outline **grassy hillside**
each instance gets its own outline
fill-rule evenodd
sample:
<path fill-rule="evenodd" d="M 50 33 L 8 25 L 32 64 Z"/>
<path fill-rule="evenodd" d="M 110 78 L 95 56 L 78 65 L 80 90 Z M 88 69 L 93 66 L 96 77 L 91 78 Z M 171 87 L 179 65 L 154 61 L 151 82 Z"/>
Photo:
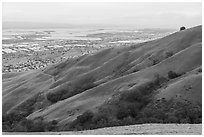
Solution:
<path fill-rule="evenodd" d="M 22 73 L 13 73 L 3 74 L 3 114 L 8 115 L 12 114 L 19 115 L 30 120 L 40 119 L 45 122 L 51 122 L 55 121 L 59 130 L 75 130 L 90 129 L 100 127 L 155 122 L 166 123 L 199 123 L 201 120 L 202 84 L 202 25 L 182 31 L 177 32 L 161 39 L 125 47 L 120 47 L 107 49 L 92 55 L 88 55 L 75 59 L 70 59 L 66 61 L 49 67 L 44 70 L 39 70 Z M 158 117 L 159 110 L 152 113 L 153 120 L 146 114 L 156 106 L 160 107 L 160 111 L 164 111 L 163 120 Z M 197 116 L 192 118 L 192 114 L 181 115 L 189 109 L 197 112 Z M 163 106 L 172 108 L 176 111 L 165 111 Z M 180 109 L 185 107 L 185 111 Z M 174 107 L 176 105 L 179 107 Z"/>

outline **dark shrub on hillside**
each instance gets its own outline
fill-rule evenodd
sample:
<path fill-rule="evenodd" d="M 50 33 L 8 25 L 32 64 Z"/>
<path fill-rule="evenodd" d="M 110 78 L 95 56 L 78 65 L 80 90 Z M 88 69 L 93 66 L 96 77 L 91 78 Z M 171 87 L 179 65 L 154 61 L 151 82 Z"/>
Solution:
<path fill-rule="evenodd" d="M 57 125 L 58 123 L 58 121 L 54 120 L 50 123 L 53 125 Z"/>
<path fill-rule="evenodd" d="M 89 111 L 84 112 L 83 114 L 78 116 L 76 120 L 75 120 L 71 123 L 70 124 L 68 128 L 74 130 L 79 130 L 90 129 L 91 124 L 90 122 L 92 119 L 94 115 L 94 113 L 88 110 Z"/>
<path fill-rule="evenodd" d="M 64 129 L 65 131 L 68 130 L 86 130 L 100 128 L 105 127 L 116 126 L 121 125 L 119 121 L 113 117 L 112 118 L 113 114 L 106 114 L 109 112 L 103 111 L 99 111 L 95 113 L 90 112 L 92 111 L 88 111 L 86 112 L 81 115 L 77 117 L 77 119 L 72 122 Z"/>
<path fill-rule="evenodd" d="M 155 65 L 159 63 L 161 61 L 154 59 L 152 61 L 153 66 L 154 65 Z"/>
<path fill-rule="evenodd" d="M 95 128 L 103 127 L 107 126 L 109 121 L 109 119 L 107 115 L 103 113 L 96 113 L 93 118 L 92 120 L 93 124 L 97 127 Z"/>
<path fill-rule="evenodd" d="M 2 120 L 2 130 L 5 132 L 38 132 L 51 131 L 55 131 L 57 129 L 56 126 L 56 121 L 55 123 L 51 122 L 46 122 L 41 119 L 37 120 L 29 120 L 25 118 L 26 117 L 19 114 L 11 113 L 13 114 L 7 114 L 3 115 Z"/>
<path fill-rule="evenodd" d="M 121 95 L 121 100 L 124 100 L 128 102 L 141 102 L 146 105 L 150 100 L 150 97 L 154 90 L 156 90 L 156 89 L 161 87 L 163 83 L 167 82 L 167 79 L 157 74 L 155 74 L 154 79 L 150 82 L 148 82 L 139 86 L 136 90 L 126 91 L 128 92 L 123 92 Z"/>
<path fill-rule="evenodd" d="M 24 115 L 22 115 L 14 113 L 9 113 L 11 114 L 6 114 L 2 115 L 2 122 L 9 122 L 10 123 L 19 121 L 24 118 Z"/>
<path fill-rule="evenodd" d="M 116 105 L 117 111 L 116 117 L 120 120 L 126 119 L 127 117 L 136 118 L 142 109 L 146 107 L 152 100 L 153 91 L 160 87 L 163 82 L 167 80 L 165 78 L 158 76 L 160 75 L 155 75 L 155 79 L 151 82 L 149 82 L 140 86 L 135 90 L 131 91 L 127 91 L 122 93 L 121 96 L 120 102 Z M 151 115 L 151 111 L 149 114 Z"/>
<path fill-rule="evenodd" d="M 168 51 L 164 54 L 166 54 L 166 58 L 168 58 L 172 56 L 173 56 L 174 53 L 172 51 Z"/>
<path fill-rule="evenodd" d="M 116 115 L 117 119 L 121 120 L 127 117 L 136 117 L 139 111 L 142 107 L 142 103 L 140 102 L 136 102 L 134 103 L 124 103 L 117 106 L 117 111 Z"/>
<path fill-rule="evenodd" d="M 92 77 L 87 77 L 85 78 L 84 78 L 80 80 L 79 79 L 79 83 L 78 81 L 74 86 L 74 90 L 79 92 L 87 90 L 96 86 L 95 83 L 94 85 L 95 79 Z"/>
<path fill-rule="evenodd" d="M 168 77 L 171 79 L 177 78 L 178 77 L 182 75 L 180 74 L 175 73 L 177 72 L 170 71 L 168 73 Z"/>
<path fill-rule="evenodd" d="M 47 94 L 47 99 L 53 103 L 55 103 L 59 101 L 59 100 L 63 100 L 80 93 L 84 91 L 92 88 L 96 86 L 95 81 L 96 80 L 92 77 L 87 77 L 82 79 L 81 79 L 74 83 L 70 84 L 71 85 L 66 88 L 68 89 L 62 89 L 58 91 L 53 93 L 51 92 Z"/>
<path fill-rule="evenodd" d="M 202 68 L 200 68 L 199 67 L 198 72 L 202 72 Z"/>
<path fill-rule="evenodd" d="M 87 78 L 80 79 L 80 80 L 76 82 L 71 85 L 71 90 L 67 92 L 64 94 L 63 95 L 61 99 L 62 100 L 70 97 L 83 92 L 84 91 L 92 88 L 96 86 L 95 82 L 94 84 L 95 80 L 93 77 L 85 77 Z"/>
<path fill-rule="evenodd" d="M 121 127 L 123 125 L 131 125 L 135 124 L 135 118 L 134 118 L 130 116 L 123 118 L 120 122 Z"/>
<path fill-rule="evenodd" d="M 24 117 L 26 116 L 15 113 L 11 113 L 9 114 L 3 114 L 2 117 L 2 130 L 6 132 L 7 131 L 9 132 L 14 130 L 17 126 L 16 125 L 21 121 L 26 118 Z M 19 124 L 18 127 L 19 125 L 19 128 L 15 130 L 19 131 L 21 128 Z M 24 130 L 23 128 L 22 130 Z"/>
<path fill-rule="evenodd" d="M 188 123 L 192 124 L 197 123 L 201 123 L 202 121 L 202 109 L 200 105 L 183 102 L 179 102 L 175 100 L 172 100 L 174 99 L 166 101 L 164 100 L 160 102 L 154 102 L 141 111 L 136 120 L 142 123 L 147 123 L 151 121 L 152 123 Z M 151 120 L 154 119 L 154 122 Z"/>
<path fill-rule="evenodd" d="M 77 117 L 77 119 L 80 123 L 84 123 L 88 121 L 93 118 L 94 115 L 93 112 L 89 111 L 87 111 L 81 115 Z"/>
<path fill-rule="evenodd" d="M 55 93 L 48 93 L 47 95 L 47 99 L 53 103 L 55 103 L 60 100 L 62 100 L 63 96 L 68 92 L 69 92 L 67 88 L 67 90 L 63 89 Z"/>
<path fill-rule="evenodd" d="M 118 108 L 117 111 L 116 117 L 121 120 L 122 119 L 128 116 L 129 114 L 127 107 L 127 105 L 122 105 L 120 104 L 116 107 Z"/>

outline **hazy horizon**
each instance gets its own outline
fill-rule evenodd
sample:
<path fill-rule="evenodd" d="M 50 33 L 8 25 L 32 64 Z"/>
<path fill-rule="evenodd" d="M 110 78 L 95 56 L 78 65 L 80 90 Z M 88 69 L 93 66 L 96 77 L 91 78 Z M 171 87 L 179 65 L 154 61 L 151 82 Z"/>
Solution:
<path fill-rule="evenodd" d="M 191 27 L 203 24 L 202 23 L 202 4 L 197 2 L 198 3 L 166 3 L 168 2 L 163 3 L 159 2 L 155 3 L 140 3 L 136 2 L 132 3 L 115 3 L 111 2 L 105 3 L 67 3 L 57 2 L 53 3 L 51 2 L 44 3 L 46 2 L 40 3 L 39 2 L 33 3 L 19 2 L 17 3 L 13 2 L 5 3 L 5 1 L 2 5 L 2 19 L 3 29 L 8 28 L 30 28 L 34 27 L 35 28 L 54 27 L 61 28 L 73 26 L 107 26 L 120 27 L 118 26 L 134 27 L 139 29 L 148 28 L 169 28 L 176 29 L 182 26 Z"/>

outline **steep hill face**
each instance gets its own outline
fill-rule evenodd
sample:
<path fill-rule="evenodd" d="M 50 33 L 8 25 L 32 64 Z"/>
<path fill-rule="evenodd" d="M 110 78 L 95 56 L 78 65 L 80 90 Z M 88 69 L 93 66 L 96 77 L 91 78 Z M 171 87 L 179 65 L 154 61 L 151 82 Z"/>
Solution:
<path fill-rule="evenodd" d="M 107 49 L 92 55 L 88 55 L 75 59 L 71 59 L 66 61 L 49 67 L 44 70 L 39 70 L 22 73 L 15 73 L 3 74 L 3 113 L 6 114 L 13 112 L 23 114 L 29 119 L 34 119 L 41 117 L 46 121 L 58 120 L 58 125 L 64 125 L 76 119 L 80 115 L 89 110 L 96 112 L 102 107 L 104 107 L 111 102 L 121 102 L 121 97 L 122 95 L 126 96 L 129 92 L 136 92 L 140 90 L 142 85 L 147 85 L 155 80 L 155 76 L 159 77 L 166 80 L 147 90 L 151 92 L 151 98 L 152 102 L 157 100 L 164 99 L 169 100 L 174 99 L 180 102 L 189 102 L 195 104 L 202 104 L 202 52 L 202 26 L 199 26 L 182 31 L 177 32 L 166 37 L 160 39 L 131 46 Z M 118 111 L 113 108 L 113 110 Z"/>

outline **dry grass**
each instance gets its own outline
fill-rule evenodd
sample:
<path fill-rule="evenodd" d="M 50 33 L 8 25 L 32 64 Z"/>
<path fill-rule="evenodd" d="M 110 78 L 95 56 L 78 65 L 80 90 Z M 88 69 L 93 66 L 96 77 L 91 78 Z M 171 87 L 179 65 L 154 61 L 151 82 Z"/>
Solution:
<path fill-rule="evenodd" d="M 16 132 L 9 133 L 7 132 L 3 132 L 3 135 L 202 135 L 202 125 L 200 124 L 144 124 L 140 125 L 134 125 L 126 126 L 114 127 L 104 128 L 93 130 L 82 131 L 72 132 L 31 132 L 33 133 L 26 132 L 28 133 Z"/>

